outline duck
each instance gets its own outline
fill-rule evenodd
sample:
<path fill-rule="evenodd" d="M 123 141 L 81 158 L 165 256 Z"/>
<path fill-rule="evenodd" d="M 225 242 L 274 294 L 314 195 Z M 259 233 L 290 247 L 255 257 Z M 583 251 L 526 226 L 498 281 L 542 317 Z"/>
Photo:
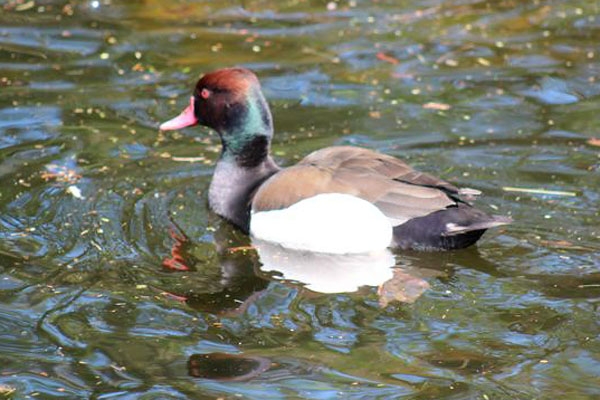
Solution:
<path fill-rule="evenodd" d="M 198 80 L 188 105 L 179 115 L 159 125 L 161 131 L 178 130 L 196 125 L 208 127 L 219 135 L 222 147 L 208 191 L 208 201 L 210 209 L 255 239 L 276 244 L 288 249 L 337 254 L 354 254 L 374 252 L 387 249 L 416 250 L 453 250 L 468 247 L 476 243 L 487 229 L 511 223 L 509 216 L 490 215 L 474 207 L 471 202 L 481 192 L 467 188 L 460 189 L 452 184 L 427 173 L 415 170 L 400 159 L 370 149 L 352 146 L 333 146 L 314 151 L 294 165 L 283 168 L 276 163 L 270 152 L 274 132 L 272 115 L 258 78 L 251 70 L 240 67 L 230 67 L 207 73 Z"/>

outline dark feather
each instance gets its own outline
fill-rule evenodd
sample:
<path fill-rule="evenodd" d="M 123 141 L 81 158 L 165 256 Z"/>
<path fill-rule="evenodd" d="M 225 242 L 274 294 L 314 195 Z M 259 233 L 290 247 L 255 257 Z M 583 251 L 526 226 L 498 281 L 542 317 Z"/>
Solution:
<path fill-rule="evenodd" d="M 396 246 L 405 249 L 421 249 L 425 250 L 438 249 L 447 250 L 468 247 L 476 242 L 488 228 L 506 224 L 511 222 L 511 218 L 499 216 L 490 216 L 477 209 L 465 204 L 460 205 L 435 212 L 425 216 L 412 219 L 401 225 L 394 227 L 394 241 Z M 448 225 L 462 227 L 461 231 L 449 232 Z"/>
<path fill-rule="evenodd" d="M 374 204 L 390 219 L 394 228 L 395 245 L 402 248 L 451 249 L 466 247 L 476 242 L 488 228 L 510 222 L 510 218 L 490 216 L 466 203 L 461 196 L 472 196 L 478 194 L 476 190 L 459 188 L 434 176 L 416 171 L 398 159 L 366 149 L 353 147 L 330 147 L 311 153 L 295 166 L 281 170 L 262 184 L 253 200 L 252 207 L 255 212 L 286 208 L 299 201 L 323 193 L 344 193 L 362 198 Z"/>

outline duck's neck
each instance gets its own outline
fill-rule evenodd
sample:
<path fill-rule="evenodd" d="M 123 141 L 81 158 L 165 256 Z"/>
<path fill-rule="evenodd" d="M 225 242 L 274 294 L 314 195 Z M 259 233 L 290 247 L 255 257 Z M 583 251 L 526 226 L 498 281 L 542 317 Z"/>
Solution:
<path fill-rule="evenodd" d="M 227 126 L 228 130 L 219 132 L 222 140 L 222 152 L 217 164 L 209 190 L 209 204 L 213 211 L 232 222 L 245 231 L 249 230 L 250 208 L 252 198 L 258 186 L 280 169 L 270 155 L 270 142 L 273 132 L 271 115 L 268 106 L 259 91 L 237 114 L 238 122 Z"/>
<path fill-rule="evenodd" d="M 263 182 L 280 169 L 269 155 L 259 160 L 253 159 L 254 154 L 250 154 L 235 158 L 223 155 L 217 163 L 209 189 L 209 205 L 214 212 L 227 219 L 246 232 L 249 230 L 250 210 L 251 201 L 256 190 Z"/>

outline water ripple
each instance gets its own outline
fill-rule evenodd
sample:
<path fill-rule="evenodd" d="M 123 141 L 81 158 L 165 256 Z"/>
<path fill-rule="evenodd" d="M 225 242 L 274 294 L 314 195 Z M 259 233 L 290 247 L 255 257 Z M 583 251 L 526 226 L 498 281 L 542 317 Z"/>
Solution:
<path fill-rule="evenodd" d="M 310 398 L 532 398 L 555 392 L 574 397 L 593 397 L 597 353 L 590 343 L 597 336 L 598 260 L 598 153 L 596 144 L 598 97 L 597 5 L 592 2 L 489 2 L 478 0 L 395 2 L 245 2 L 235 5 L 211 2 L 35 2 L 10 0 L 0 7 L 0 266 L 0 344 L 5 370 L 0 387 L 18 397 L 112 398 L 287 397 Z M 319 293 L 312 289 L 332 286 L 324 273 L 319 285 L 294 279 L 307 276 L 265 267 L 247 237 L 207 210 L 207 188 L 220 147 L 216 135 L 202 129 L 160 134 L 157 124 L 180 111 L 200 73 L 232 64 L 255 68 L 272 107 L 276 126 L 273 148 L 277 161 L 288 166 L 314 149 L 334 144 L 361 145 L 402 158 L 421 170 L 486 193 L 477 205 L 492 213 L 513 215 L 513 225 L 487 233 L 477 248 L 451 253 L 395 253 L 394 279 L 378 286 L 374 275 L 345 294 Z M 215 353 L 262 361 L 260 369 L 235 382 L 201 378 L 199 361 Z M 415 298 L 407 302 L 406 279 L 416 284 Z"/>

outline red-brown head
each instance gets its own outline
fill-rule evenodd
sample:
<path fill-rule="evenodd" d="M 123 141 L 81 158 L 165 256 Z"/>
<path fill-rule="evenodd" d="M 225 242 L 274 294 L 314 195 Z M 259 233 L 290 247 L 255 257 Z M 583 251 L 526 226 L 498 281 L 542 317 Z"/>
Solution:
<path fill-rule="evenodd" d="M 266 136 L 269 140 L 272 135 L 272 118 L 267 104 L 262 94 L 260 84 L 255 74 L 249 70 L 242 68 L 228 68 L 215 71 L 204 75 L 197 83 L 189 106 L 178 116 L 160 125 L 160 130 L 174 130 L 198 124 L 212 128 L 220 134 L 225 147 L 232 147 L 232 150 L 244 145 L 247 141 L 258 136 Z"/>

